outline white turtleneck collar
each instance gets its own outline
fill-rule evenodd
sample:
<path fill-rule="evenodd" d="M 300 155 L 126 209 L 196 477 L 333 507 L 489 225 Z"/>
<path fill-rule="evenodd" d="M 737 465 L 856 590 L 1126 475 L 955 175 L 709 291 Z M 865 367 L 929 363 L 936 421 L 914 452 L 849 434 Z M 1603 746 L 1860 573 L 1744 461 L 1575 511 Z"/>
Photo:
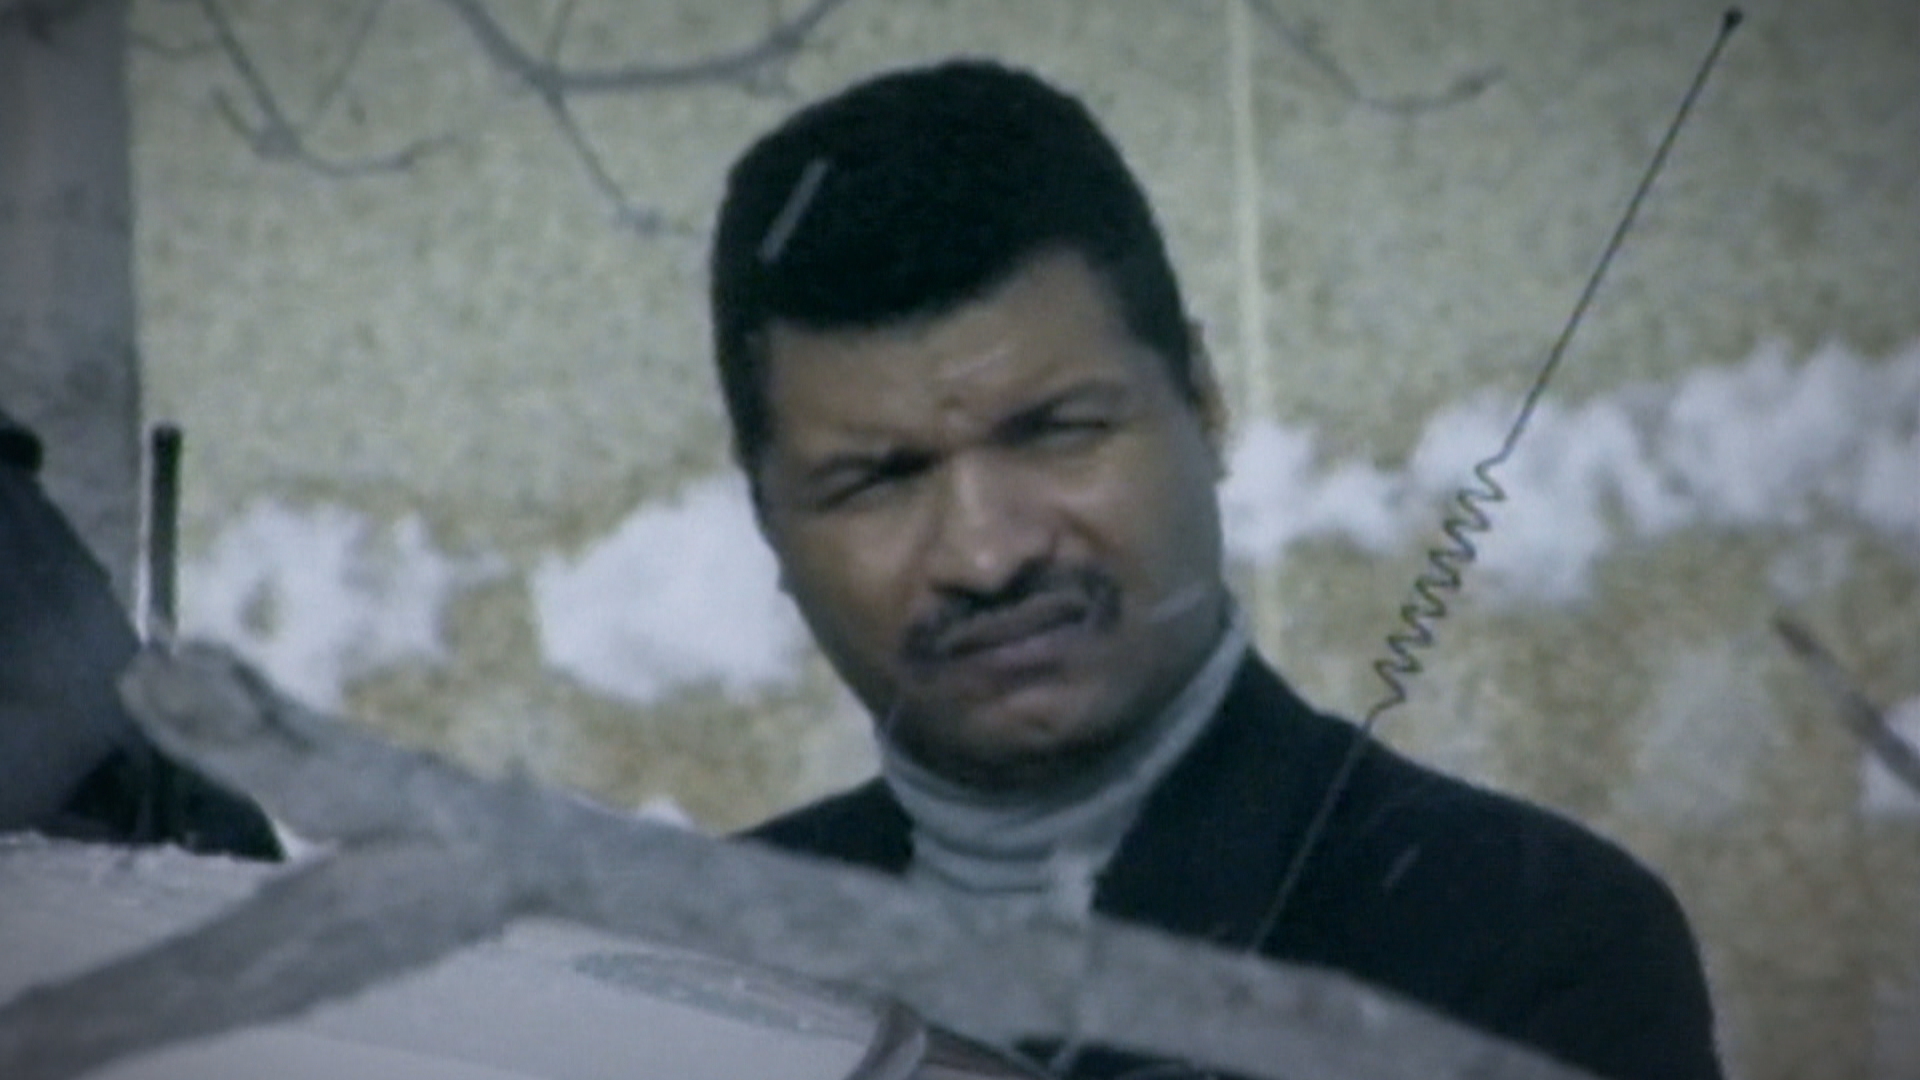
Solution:
<path fill-rule="evenodd" d="M 974 896 L 1037 897 L 1053 894 L 1053 901 L 1079 913 L 1090 908 L 1094 879 L 1116 850 L 1150 794 L 1205 729 L 1221 705 L 1250 642 L 1238 609 L 1231 606 L 1221 637 L 1194 676 L 1154 720 L 1090 773 L 1057 787 L 1009 794 L 970 787 L 931 773 L 881 734 L 881 774 L 911 819 L 913 855 L 907 871 L 909 880 Z"/>

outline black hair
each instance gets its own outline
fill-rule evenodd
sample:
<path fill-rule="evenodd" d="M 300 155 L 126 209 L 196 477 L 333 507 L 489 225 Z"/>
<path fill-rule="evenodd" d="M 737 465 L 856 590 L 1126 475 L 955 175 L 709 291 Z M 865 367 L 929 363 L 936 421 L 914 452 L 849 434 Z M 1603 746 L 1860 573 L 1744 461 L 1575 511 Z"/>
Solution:
<path fill-rule="evenodd" d="M 992 291 L 1040 254 L 1063 249 L 1079 253 L 1112 291 L 1128 330 L 1164 358 L 1179 390 L 1198 402 L 1185 311 L 1169 257 L 1144 193 L 1115 146 L 1082 103 L 1030 74 L 989 61 L 965 59 L 882 74 L 803 109 L 751 146 L 730 170 L 710 252 L 711 300 L 716 360 L 737 456 L 757 489 L 756 466 L 773 429 L 766 397 L 764 331 L 776 320 L 815 330 L 880 327 L 946 312 Z"/>

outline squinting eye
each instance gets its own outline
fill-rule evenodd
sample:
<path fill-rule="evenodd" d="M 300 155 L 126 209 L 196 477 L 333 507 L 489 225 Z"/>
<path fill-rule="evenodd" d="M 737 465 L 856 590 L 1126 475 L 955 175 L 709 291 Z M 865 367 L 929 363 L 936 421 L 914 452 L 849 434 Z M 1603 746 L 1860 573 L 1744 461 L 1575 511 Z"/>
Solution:
<path fill-rule="evenodd" d="M 1112 424 L 1104 418 L 1051 418 L 1033 428 L 1029 440 L 1045 446 L 1070 447 L 1088 443 L 1111 430 Z"/>
<path fill-rule="evenodd" d="M 882 490 L 894 484 L 900 479 L 897 474 L 875 473 L 846 484 L 829 493 L 824 501 L 829 506 L 840 506 Z"/>
<path fill-rule="evenodd" d="M 859 474 L 829 489 L 818 502 L 818 507 L 827 510 L 856 507 L 881 498 L 901 489 L 930 466 L 930 462 L 913 459 L 886 462 L 876 468 Z"/>

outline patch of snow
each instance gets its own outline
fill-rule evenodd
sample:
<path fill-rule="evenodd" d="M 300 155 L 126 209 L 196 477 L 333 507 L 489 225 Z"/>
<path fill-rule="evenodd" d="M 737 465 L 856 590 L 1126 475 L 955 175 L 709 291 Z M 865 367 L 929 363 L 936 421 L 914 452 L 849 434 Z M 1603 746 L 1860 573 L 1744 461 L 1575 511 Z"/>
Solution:
<path fill-rule="evenodd" d="M 1271 559 L 1294 543 L 1311 538 L 1341 537 L 1374 552 L 1390 551 L 1400 542 L 1403 532 L 1396 480 L 1366 463 L 1343 462 L 1317 471 L 1316 436 L 1310 431 L 1264 422 L 1250 425 L 1234 445 L 1228 476 L 1220 490 L 1228 556 L 1243 560 Z"/>
<path fill-rule="evenodd" d="M 1790 606 L 1804 604 L 1838 587 L 1847 578 L 1852 556 L 1852 542 L 1848 537 L 1837 535 L 1816 535 L 1782 553 L 1773 560 L 1768 569 L 1768 579 L 1773 595 Z"/>
<path fill-rule="evenodd" d="M 1884 363 L 1872 364 L 1833 343 L 1822 348 L 1796 370 L 1778 345 L 1763 346 L 1744 367 L 1695 371 L 1679 386 L 1655 442 L 1654 464 L 1707 520 L 1739 524 L 1806 524 L 1823 510 L 1853 513 L 1886 534 L 1920 540 L 1920 341 Z"/>
<path fill-rule="evenodd" d="M 653 703 L 683 687 L 714 681 L 733 693 L 750 693 L 797 677 L 807 638 L 797 611 L 779 587 L 776 562 L 755 527 L 745 481 L 732 472 L 692 484 L 670 502 L 640 506 L 613 533 L 575 558 L 549 556 L 532 573 L 531 588 L 545 662 L 593 689 L 637 704 Z"/>
<path fill-rule="evenodd" d="M 338 506 L 293 507 L 263 500 L 224 527 L 204 554 L 181 567 L 181 622 L 183 634 L 229 644 L 292 696 L 322 710 L 338 709 L 349 682 L 403 662 L 442 659 L 441 612 L 455 591 L 495 570 L 476 560 L 456 560 L 437 550 L 417 516 L 378 531 L 361 513 Z"/>
<path fill-rule="evenodd" d="M 632 812 L 639 819 L 692 831 L 698 831 L 698 825 L 689 813 L 671 796 L 657 795 L 645 801 Z"/>
<path fill-rule="evenodd" d="M 1920 555 L 1920 339 L 1882 361 L 1870 361 L 1831 342 L 1796 366 L 1781 343 L 1763 344 L 1744 363 L 1696 368 L 1670 383 L 1634 383 L 1574 406 L 1543 399 L 1513 454 L 1493 471 L 1507 498 L 1483 506 L 1493 519 L 1492 532 L 1475 536 L 1479 571 L 1506 592 L 1558 603 L 1584 595 L 1594 563 L 1624 540 L 1654 538 L 1697 526 L 1810 529 L 1827 519 L 1850 518 Z M 1472 467 L 1502 446 L 1518 405 L 1508 397 L 1482 393 L 1433 414 L 1405 465 L 1386 471 L 1369 463 L 1320 459 L 1313 430 L 1263 422 L 1250 425 L 1234 446 L 1222 498 L 1230 555 L 1243 561 L 1276 562 L 1297 541 L 1337 537 L 1374 553 L 1438 540 L 1442 513 L 1460 489 L 1479 486 Z"/>
<path fill-rule="evenodd" d="M 1769 760 L 1790 749 L 1760 675 L 1766 656 L 1730 641 L 1672 656 L 1656 677 L 1639 722 L 1628 726 L 1640 732 L 1628 781 L 1614 795 L 1615 807 L 1626 813 L 1708 827 L 1730 822 L 1753 806 L 1755 772 Z"/>

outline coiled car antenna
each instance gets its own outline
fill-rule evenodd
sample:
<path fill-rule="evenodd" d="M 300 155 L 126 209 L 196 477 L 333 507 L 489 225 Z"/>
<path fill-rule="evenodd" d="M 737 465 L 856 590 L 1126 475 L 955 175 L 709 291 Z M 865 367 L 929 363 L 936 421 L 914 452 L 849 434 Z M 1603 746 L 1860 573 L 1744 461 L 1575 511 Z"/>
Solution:
<path fill-rule="evenodd" d="M 1626 237 L 1732 33 L 1743 21 L 1743 13 L 1736 7 L 1725 11 L 1717 32 L 1567 318 L 1535 376 L 1499 449 L 1471 467 L 1475 481 L 1456 490 L 1440 527 L 1445 541 L 1426 552 L 1427 568 L 1416 577 L 1409 600 L 1398 611 L 1405 628 L 1392 632 L 1385 640 L 1387 654 L 1372 665 L 1387 691 L 1365 714 L 1326 793 L 1318 807 L 1248 948 L 1257 951 L 1273 932 L 1354 771 L 1381 716 L 1408 700 L 1407 682 L 1424 670 L 1419 653 L 1435 644 L 1435 626 L 1449 615 L 1448 598 L 1461 590 L 1465 571 L 1479 557 L 1473 536 L 1489 532 L 1492 523 L 1487 507 L 1505 501 L 1508 495 L 1493 474 L 1510 459 Z"/>

